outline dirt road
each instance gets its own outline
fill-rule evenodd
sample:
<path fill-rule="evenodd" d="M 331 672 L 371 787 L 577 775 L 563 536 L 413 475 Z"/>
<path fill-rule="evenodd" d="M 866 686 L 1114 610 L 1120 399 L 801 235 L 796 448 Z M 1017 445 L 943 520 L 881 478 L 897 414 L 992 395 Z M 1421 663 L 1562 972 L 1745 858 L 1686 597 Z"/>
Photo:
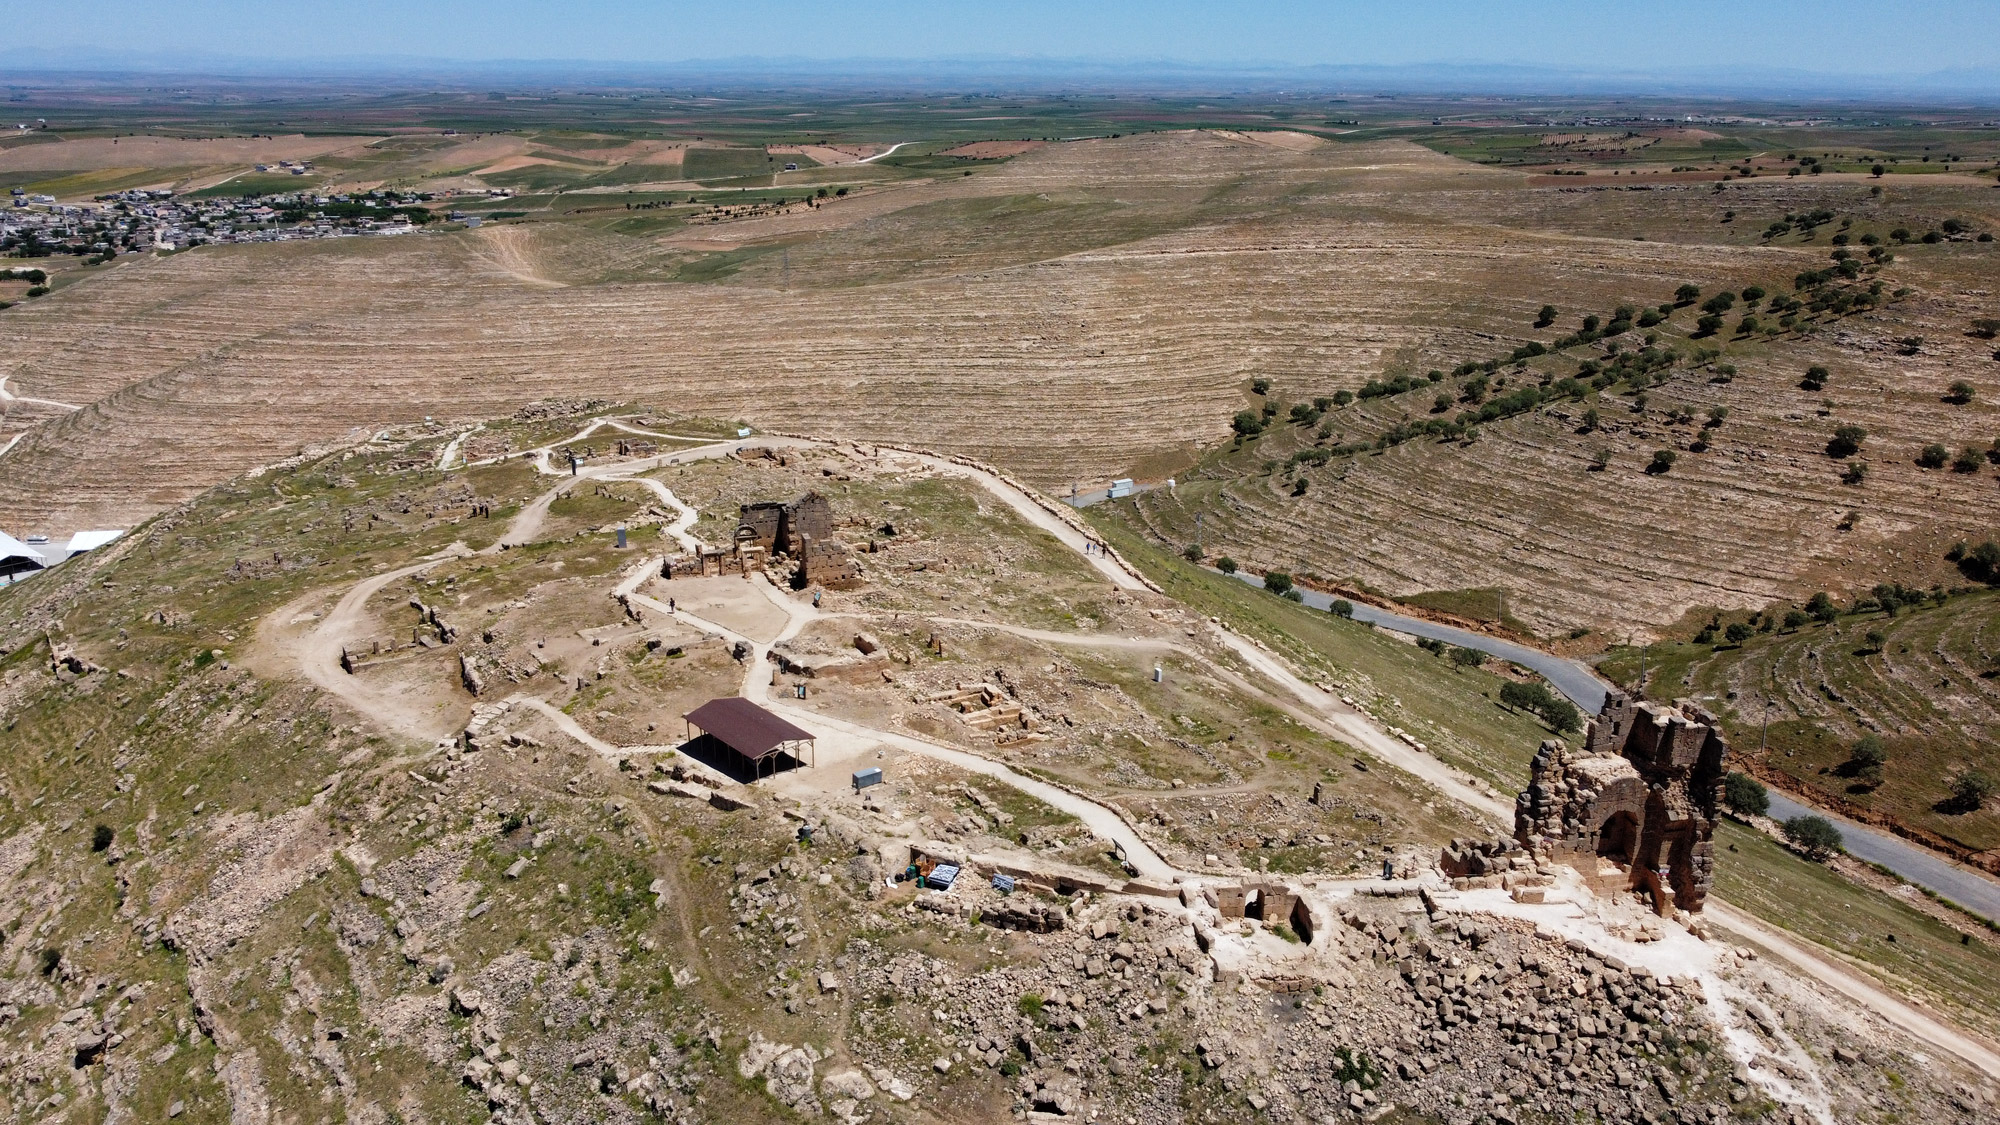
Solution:
<path fill-rule="evenodd" d="M 1921 1011 L 1875 985 L 1862 973 L 1808 942 L 1786 934 L 1712 896 L 1705 912 L 1717 921 L 1817 981 L 1849 998 L 1913 1037 L 1956 1056 L 1991 1076 L 2000 1077 L 2000 1049 Z"/>
<path fill-rule="evenodd" d="M 270 614 L 259 624 L 253 660 L 279 661 L 293 665 L 319 688 L 392 731 L 427 740 L 450 737 L 463 727 L 463 715 L 418 705 L 391 692 L 382 691 L 363 677 L 347 674 L 340 665 L 345 645 L 361 623 L 369 600 L 390 583 L 470 552 L 460 549 L 427 558 L 423 561 L 375 575 L 354 585 L 302 637 L 288 638 L 281 635 L 322 592 L 310 593 Z"/>
<path fill-rule="evenodd" d="M 971 752 L 894 731 L 876 729 L 769 699 L 771 646 L 793 636 L 819 615 L 810 605 L 754 578 L 747 588 L 785 612 L 786 626 L 770 641 L 756 641 L 711 621 L 673 610 L 636 590 L 657 568 L 657 560 L 648 560 L 631 570 L 618 587 L 637 603 L 750 646 L 742 692 L 841 749 L 862 752 L 874 746 L 896 747 L 1001 781 L 1078 818 L 1101 838 L 1117 843 L 1139 876 L 1165 881 L 1186 876 L 1162 859 L 1114 809 Z M 1302 704 L 1317 726 L 1424 780 L 1442 793 L 1505 824 L 1511 820 L 1512 807 L 1432 758 L 1404 744 L 1305 681 L 1272 652 L 1226 629 L 1216 628 L 1215 637 L 1259 675 Z M 1709 908 L 1716 920 L 1749 938 L 1812 979 L 1818 980 L 1900 1029 L 1999 1077 L 1999 1051 L 1887 994 L 1858 972 L 1712 897 Z M 268 651 L 292 653 L 301 673 L 360 712 L 401 731 L 438 738 L 450 732 L 439 713 L 421 713 L 338 669 L 342 643 L 360 620 L 367 600 L 389 583 L 463 552 L 463 548 L 357 582 L 297 646 L 266 646 Z M 740 443 L 718 443 L 636 462 L 595 467 L 546 491 L 519 512 L 498 544 L 531 542 L 549 503 L 578 480 L 628 479 L 657 465 L 733 452 Z M 968 466 L 926 457 L 925 462 L 980 483 L 1030 521 L 1081 554 L 1088 538 L 1044 509 L 1035 498 L 996 477 Z M 523 696 L 518 701 L 543 714 L 592 752 L 613 756 L 635 752 L 599 740 L 547 702 Z M 1047 633 L 1039 638 L 1056 642 L 1186 650 L 1161 640 Z M 682 542 L 697 513 L 656 482 L 647 485 L 682 514 L 674 533 Z M 1087 555 L 1109 579 L 1121 575 L 1136 589 L 1144 586 L 1112 558 Z M 265 620 L 259 635 L 295 621 L 308 596 Z M 766 439 L 792 446 L 814 444 L 800 439 Z"/>

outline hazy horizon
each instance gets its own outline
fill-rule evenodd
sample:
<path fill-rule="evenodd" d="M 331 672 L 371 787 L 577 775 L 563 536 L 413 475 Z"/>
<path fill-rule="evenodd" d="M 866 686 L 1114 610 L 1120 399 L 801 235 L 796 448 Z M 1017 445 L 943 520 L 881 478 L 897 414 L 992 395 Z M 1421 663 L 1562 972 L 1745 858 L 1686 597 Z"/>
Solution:
<path fill-rule="evenodd" d="M 722 10 L 677 2 L 590 0 L 561 5 L 525 0 L 476 5 L 457 0 L 372 1 L 310 6 L 294 0 L 143 3 L 111 0 L 89 22 L 52 8 L 28 8 L 12 15 L 13 42 L 0 56 L 16 72 L 77 73 L 112 71 L 200 74 L 459 74 L 725 75 L 763 67 L 797 74 L 892 78 L 919 75 L 1077 80 L 1142 72 L 1275 81 L 1356 77 L 1431 89 L 1495 82 L 1559 91 L 1777 93 L 1796 83 L 1802 95 L 2000 93 L 2000 45 L 1990 4 L 1961 0 L 1927 4 L 1921 12 L 1851 0 L 1747 6 L 1696 0 L 1657 13 L 1580 0 L 1502 6 L 1459 0 L 1420 0 L 1400 5 L 1246 3 L 1219 10 L 1187 0 L 1112 0 L 1085 8 L 1036 0 L 1004 7 L 894 0 L 832 10 L 791 0 L 754 0 Z"/>

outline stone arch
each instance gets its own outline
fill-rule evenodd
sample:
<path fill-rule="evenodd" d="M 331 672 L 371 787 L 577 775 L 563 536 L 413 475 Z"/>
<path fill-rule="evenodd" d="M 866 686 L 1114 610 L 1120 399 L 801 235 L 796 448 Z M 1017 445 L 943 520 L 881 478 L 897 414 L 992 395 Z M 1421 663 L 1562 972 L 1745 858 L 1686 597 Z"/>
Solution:
<path fill-rule="evenodd" d="M 1640 824 L 1638 818 L 1629 810 L 1618 810 L 1607 817 L 1598 834 L 1597 854 L 1628 865 L 1633 863 L 1640 846 Z"/>

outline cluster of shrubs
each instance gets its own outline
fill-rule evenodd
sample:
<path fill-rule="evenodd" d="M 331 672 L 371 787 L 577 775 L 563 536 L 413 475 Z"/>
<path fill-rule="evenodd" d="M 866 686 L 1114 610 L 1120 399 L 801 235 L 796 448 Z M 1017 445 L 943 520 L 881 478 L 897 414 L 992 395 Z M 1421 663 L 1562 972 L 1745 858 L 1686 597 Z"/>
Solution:
<path fill-rule="evenodd" d="M 1950 591 L 1938 586 L 1925 591 L 1895 583 L 1882 583 L 1874 586 L 1868 594 L 1856 600 L 1849 612 L 1860 614 L 1879 611 L 1890 617 L 1895 617 L 1904 609 L 1917 608 L 1926 604 L 1942 605 L 1950 598 Z"/>
<path fill-rule="evenodd" d="M 1899 227 L 1892 230 L 1889 237 L 1899 243 L 1920 242 L 1927 245 L 1934 245 L 1948 240 L 1955 241 L 1968 237 L 1980 242 L 1992 242 L 1994 237 L 1988 232 L 1974 232 L 1972 225 L 1963 220 L 1954 218 L 1944 220 L 1940 225 L 1940 229 L 1927 231 L 1918 237 L 1907 228 Z"/>
<path fill-rule="evenodd" d="M 1809 233 L 1818 227 L 1834 221 L 1835 215 L 1833 211 L 1825 209 L 1818 209 L 1813 211 L 1785 215 L 1783 219 L 1772 222 L 1765 230 L 1764 235 L 1766 239 L 1780 237 L 1796 229 Z"/>
<path fill-rule="evenodd" d="M 1953 472 L 1968 474 L 1977 472 L 1988 459 L 1989 454 L 1969 445 L 1964 447 L 1954 456 L 1947 447 L 1939 443 L 1933 443 L 1921 449 L 1916 459 L 1917 466 L 1928 469 L 1944 468 L 1948 462 Z"/>
<path fill-rule="evenodd" d="M 1289 470 L 1301 465 L 1311 465 L 1316 466 L 1326 464 L 1335 454 L 1335 449 L 1328 447 L 1310 447 L 1295 451 L 1287 460 L 1285 467 Z"/>
<path fill-rule="evenodd" d="M 1758 633 L 1768 633 L 1777 630 L 1792 632 L 1815 622 L 1824 625 L 1836 621 L 1843 613 L 1827 592 L 1814 593 L 1803 608 L 1769 609 L 1752 615 L 1746 620 L 1724 624 L 1719 617 L 1712 617 L 1693 638 L 1693 643 L 1705 645 L 1721 643 L 1740 646 Z M 1881 613 L 1893 618 L 1904 610 L 1929 605 L 1943 605 L 1955 592 L 1938 585 L 1924 591 L 1894 583 L 1881 583 L 1858 599 L 1844 612 L 1852 614 Z M 2000 545 L 1987 543 L 1982 557 L 1989 561 L 1976 565 L 1994 568 L 1990 571 L 2000 580 Z M 1962 550 L 1953 559 L 1965 557 Z"/>
<path fill-rule="evenodd" d="M 1561 733 L 1573 733 L 1582 729 L 1582 714 L 1570 701 L 1538 682 L 1524 683 L 1509 681 L 1502 684 L 1498 699 L 1505 707 L 1537 715 L 1553 729 Z M 1486 660 L 1486 655 L 1477 649 L 1452 645 L 1445 641 L 1429 638 L 1418 638 L 1418 647 L 1447 659 L 1458 668 L 1477 667 Z"/>
<path fill-rule="evenodd" d="M 47 284 L 48 275 L 45 270 L 33 267 L 23 268 L 12 268 L 0 269 L 0 278 L 12 280 L 24 280 L 30 282 L 30 288 L 25 292 L 25 297 L 39 297 L 47 294 L 50 290 Z M 11 307 L 14 302 L 0 301 L 0 309 Z"/>
<path fill-rule="evenodd" d="M 1430 638 L 1419 638 L 1416 643 L 1418 647 L 1441 657 L 1447 657 L 1456 667 L 1475 667 L 1484 662 L 1485 655 L 1477 649 L 1451 645 L 1444 641 Z"/>
<path fill-rule="evenodd" d="M 1779 827 L 1788 842 L 1812 859 L 1822 861 L 1843 849 L 1844 841 L 1839 829 L 1823 816 L 1807 814 L 1787 819 Z M 1730 810 L 1741 817 L 1764 816 L 1769 812 L 1770 802 L 1768 789 L 1751 775 L 1733 771 L 1724 779 L 1723 802 Z"/>
<path fill-rule="evenodd" d="M 1957 565 L 1962 574 L 1971 580 L 1991 585 L 2000 585 L 2000 544 L 1990 539 L 1973 546 L 1964 541 L 1957 542 L 1947 553 L 1946 559 Z"/>
<path fill-rule="evenodd" d="M 1580 712 L 1570 701 L 1551 691 L 1542 683 L 1520 683 L 1510 681 L 1502 685 L 1499 695 L 1501 704 L 1514 709 L 1535 714 L 1559 733 L 1571 733 L 1582 730 L 1582 718 Z"/>
<path fill-rule="evenodd" d="M 1299 602 L 1303 600 L 1303 594 L 1296 586 L 1291 573 L 1281 570 L 1274 570 L 1266 573 L 1264 577 L 1264 589 L 1290 601 Z"/>
<path fill-rule="evenodd" d="M 1442 380 L 1443 372 L 1434 370 L 1425 377 L 1421 378 L 1404 375 L 1385 380 L 1372 380 L 1364 384 L 1358 393 L 1360 398 L 1365 399 L 1398 395 Z"/>
<path fill-rule="evenodd" d="M 1579 331 L 1560 337 L 1549 346 L 1556 351 L 1563 351 L 1569 348 L 1624 334 L 1635 327 L 1650 328 L 1662 323 L 1673 311 L 1673 304 L 1663 304 L 1641 310 L 1629 304 L 1617 306 L 1607 324 L 1594 314 L 1585 315 L 1581 320 Z M 1544 354 L 1539 344 L 1529 344 L 1516 349 L 1511 358 L 1517 361 L 1531 356 Z"/>

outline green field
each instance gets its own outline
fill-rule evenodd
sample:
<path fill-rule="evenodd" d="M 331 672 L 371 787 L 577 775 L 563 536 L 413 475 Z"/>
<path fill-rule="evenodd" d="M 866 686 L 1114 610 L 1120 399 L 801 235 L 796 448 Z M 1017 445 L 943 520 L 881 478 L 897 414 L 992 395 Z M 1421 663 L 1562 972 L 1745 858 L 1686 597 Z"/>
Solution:
<path fill-rule="evenodd" d="M 113 168 L 72 174 L 25 173 L 39 178 L 22 184 L 29 193 L 43 193 L 63 199 L 122 191 L 141 186 L 167 184 L 198 171 L 191 168 Z M 0 179 L 0 187 L 15 186 Z"/>
<path fill-rule="evenodd" d="M 1649 166 L 1721 174 L 1748 166 L 1757 175 L 1786 175 L 1796 165 L 1807 175 L 1814 164 L 1828 172 L 1866 172 L 1879 162 L 1893 175 L 1988 168 L 2000 155 L 2000 140 L 1981 130 L 1939 128 L 1910 133 L 1895 129 L 1852 129 L 1707 123 L 1686 127 L 1653 125 L 1593 126 L 1453 124 L 1447 120 L 1443 125 L 1363 128 L 1346 135 L 1351 140 L 1392 137 L 1414 140 L 1438 152 L 1484 164 L 1576 168 Z"/>
<path fill-rule="evenodd" d="M 1506 611 L 1506 590 L 1496 587 L 1485 587 L 1473 589 L 1430 591 L 1399 598 L 1402 604 L 1449 614 L 1484 624 L 1494 624 L 1524 636 L 1532 636 L 1532 629 Z"/>
<path fill-rule="evenodd" d="M 1443 761 L 1485 780 L 1503 792 L 1515 791 L 1527 782 L 1528 765 L 1541 741 L 1554 733 L 1533 717 L 1504 708 L 1496 701 L 1503 679 L 1478 669 L 1459 669 L 1429 652 L 1393 639 L 1368 625 L 1312 610 L 1185 562 L 1146 543 L 1125 524 L 1117 504 L 1087 508 L 1087 519 L 1123 554 L 1173 597 L 1198 612 L 1223 617 L 1238 631 L 1261 640 L 1290 659 L 1307 679 L 1333 683 L 1378 719 L 1412 732 Z"/>
<path fill-rule="evenodd" d="M 760 148 L 689 148 L 683 155 L 681 178 L 703 182 L 769 175 L 781 170 L 786 162 L 804 163 L 802 158 L 787 156 L 782 158 L 768 154 Z"/>
<path fill-rule="evenodd" d="M 1898 991 L 1924 999 L 1952 1018 L 1990 1037 L 2000 1033 L 2000 1012 L 1982 1000 L 2000 992 L 2000 950 L 1993 935 L 1967 936 L 1888 896 L 1852 883 L 1826 867 L 1800 858 L 1763 834 L 1725 820 L 1717 833 L 1716 892 L 1729 903 L 1770 923 L 1853 959 Z"/>

